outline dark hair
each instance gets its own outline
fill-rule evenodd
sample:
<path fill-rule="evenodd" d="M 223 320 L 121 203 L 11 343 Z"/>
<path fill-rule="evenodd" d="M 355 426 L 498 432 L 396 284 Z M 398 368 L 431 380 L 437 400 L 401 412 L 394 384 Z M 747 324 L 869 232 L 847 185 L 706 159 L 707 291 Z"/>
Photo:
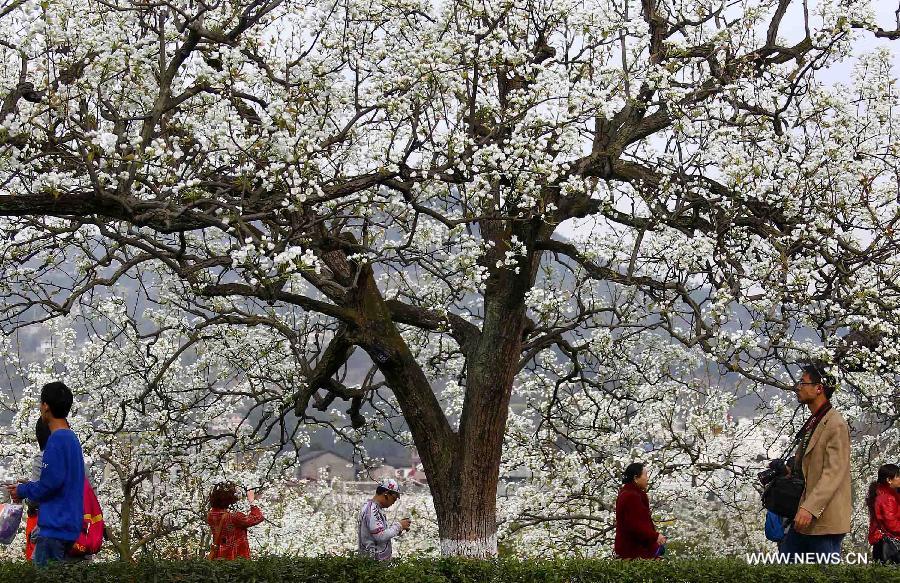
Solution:
<path fill-rule="evenodd" d="M 815 384 L 822 384 L 826 397 L 829 401 L 835 390 L 835 382 L 833 376 L 827 372 L 826 367 L 820 363 L 811 363 L 801 367 L 801 374 L 805 373 L 809 375 L 811 381 Z"/>
<path fill-rule="evenodd" d="M 40 417 L 38 416 L 35 427 L 35 434 L 37 442 L 41 451 L 44 451 L 51 432 L 47 423 Z"/>
<path fill-rule="evenodd" d="M 638 462 L 633 462 L 627 466 L 624 472 L 623 477 L 623 484 L 633 483 L 635 479 L 641 476 L 645 468 L 645 464 Z"/>
<path fill-rule="evenodd" d="M 62 382 L 56 381 L 44 385 L 41 392 L 41 402 L 47 404 L 53 416 L 59 419 L 68 417 L 73 401 L 73 396 L 71 390 Z"/>
<path fill-rule="evenodd" d="M 866 503 L 870 516 L 874 516 L 875 499 L 877 494 L 877 488 L 879 484 L 887 484 L 888 481 L 897 477 L 900 473 L 900 467 L 894 464 L 886 464 L 879 467 L 877 480 L 870 484 L 866 498 Z"/>
<path fill-rule="evenodd" d="M 212 508 L 226 509 L 238 501 L 237 490 L 237 485 L 230 482 L 216 483 L 209 496 L 209 503 Z"/>
<path fill-rule="evenodd" d="M 399 496 L 399 494 L 398 494 L 392 490 L 391 490 L 380 485 L 376 487 L 376 495 L 381 495 L 387 493 L 394 494 L 392 495 Z"/>

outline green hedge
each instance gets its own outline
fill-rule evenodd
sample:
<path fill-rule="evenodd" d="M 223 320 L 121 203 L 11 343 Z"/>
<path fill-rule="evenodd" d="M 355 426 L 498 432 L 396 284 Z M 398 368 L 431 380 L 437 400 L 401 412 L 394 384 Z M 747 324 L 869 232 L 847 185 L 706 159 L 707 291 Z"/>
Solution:
<path fill-rule="evenodd" d="M 63 566 L 37 570 L 30 563 L 14 562 L 0 564 L 0 583 L 48 582 L 127 583 L 175 582 L 184 583 L 314 583 L 478 583 L 482 582 L 515 583 L 641 582 L 690 583 L 805 583 L 810 582 L 873 583 L 900 582 L 900 568 L 880 566 L 848 566 L 780 565 L 750 566 L 739 560 L 687 560 L 641 561 L 567 560 L 531 561 L 510 560 L 484 561 L 412 559 L 389 565 L 381 565 L 363 559 L 338 557 L 311 559 L 279 557 L 265 557 L 254 561 L 142 561 L 135 564 L 115 562 Z"/>

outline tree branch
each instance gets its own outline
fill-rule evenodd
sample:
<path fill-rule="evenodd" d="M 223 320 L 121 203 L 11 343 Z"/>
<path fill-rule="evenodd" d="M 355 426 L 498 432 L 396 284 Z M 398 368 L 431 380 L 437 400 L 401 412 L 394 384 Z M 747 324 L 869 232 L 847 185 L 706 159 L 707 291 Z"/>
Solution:
<path fill-rule="evenodd" d="M 414 326 L 421 329 L 432 331 L 447 331 L 456 341 L 465 353 L 478 338 L 480 334 L 479 328 L 458 315 L 450 313 L 442 314 L 423 308 L 407 304 L 397 300 L 388 300 L 386 303 L 395 322 Z"/>
<path fill-rule="evenodd" d="M 205 286 L 199 293 L 206 297 L 219 297 L 236 296 L 251 297 L 271 301 L 279 301 L 298 306 L 308 311 L 316 312 L 336 318 L 344 322 L 351 323 L 358 317 L 354 311 L 343 307 L 304 296 L 283 291 L 254 287 L 244 284 L 233 283 Z"/>

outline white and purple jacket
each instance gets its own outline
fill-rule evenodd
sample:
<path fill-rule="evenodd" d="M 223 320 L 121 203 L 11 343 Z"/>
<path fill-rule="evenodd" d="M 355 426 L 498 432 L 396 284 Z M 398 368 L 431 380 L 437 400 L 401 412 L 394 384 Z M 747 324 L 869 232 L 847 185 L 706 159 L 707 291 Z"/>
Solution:
<path fill-rule="evenodd" d="M 358 529 L 359 537 L 359 552 L 380 561 L 385 561 L 390 559 L 392 555 L 392 545 L 391 540 L 401 534 L 401 527 L 398 522 L 388 526 L 386 517 L 382 508 L 378 503 L 370 499 L 363 506 L 360 513 Z"/>

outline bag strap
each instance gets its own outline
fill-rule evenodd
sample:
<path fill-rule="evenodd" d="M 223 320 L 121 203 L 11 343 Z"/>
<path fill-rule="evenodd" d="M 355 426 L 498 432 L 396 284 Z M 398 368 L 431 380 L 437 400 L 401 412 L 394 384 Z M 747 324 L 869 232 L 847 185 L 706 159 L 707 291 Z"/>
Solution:
<path fill-rule="evenodd" d="M 780 458 L 786 462 L 792 457 L 794 449 L 799 443 L 802 437 L 802 428 L 793 439 L 787 447 L 785 451 Z"/>
<path fill-rule="evenodd" d="M 803 433 L 802 427 L 795 435 L 794 437 L 788 445 L 783 454 L 777 458 L 783 460 L 786 464 L 791 459 L 794 449 L 801 441 Z M 795 409 L 790 424 L 793 424 L 793 421 L 803 404 L 801 402 Z"/>
<path fill-rule="evenodd" d="M 819 424 L 832 408 L 830 402 L 826 402 L 820 409 L 810 416 L 798 432 L 791 443 L 784 459 L 786 465 L 790 461 L 792 471 L 796 472 L 797 477 L 805 479 L 802 473 L 802 460 L 812 436 Z M 801 403 L 795 411 L 795 416 L 803 404 Z M 793 453 L 793 449 L 803 446 L 802 448 Z"/>

